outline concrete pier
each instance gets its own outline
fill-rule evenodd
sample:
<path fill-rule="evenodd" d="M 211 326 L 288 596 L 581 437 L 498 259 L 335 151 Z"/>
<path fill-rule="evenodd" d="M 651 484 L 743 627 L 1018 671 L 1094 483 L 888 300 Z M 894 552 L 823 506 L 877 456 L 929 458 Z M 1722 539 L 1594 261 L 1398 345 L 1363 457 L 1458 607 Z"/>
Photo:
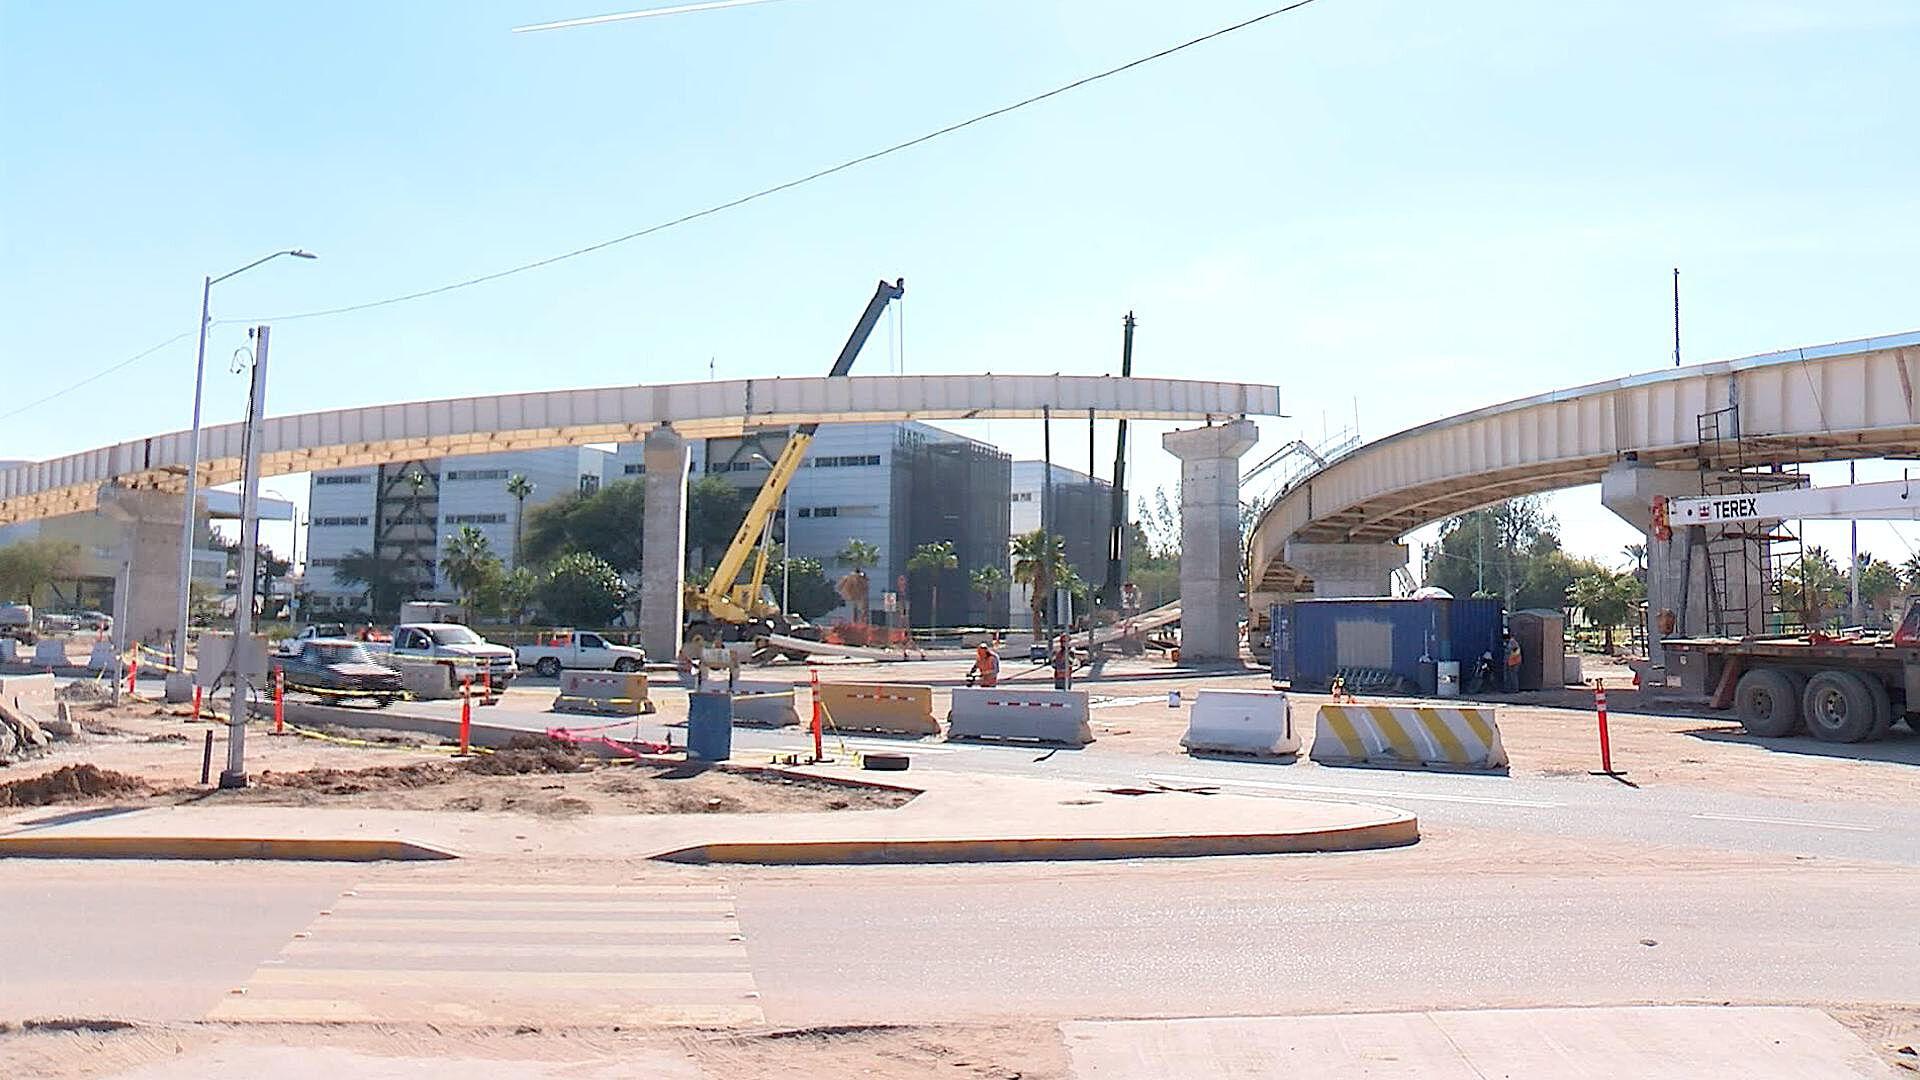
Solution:
<path fill-rule="evenodd" d="M 1183 662 L 1231 662 L 1239 660 L 1238 623 L 1244 609 L 1239 597 L 1239 521 L 1240 457 L 1258 441 L 1257 426 L 1242 418 L 1223 425 L 1169 432 L 1163 435 L 1163 448 L 1181 460 L 1181 646 Z"/>
<path fill-rule="evenodd" d="M 650 661 L 671 662 L 680 649 L 683 619 L 688 453 L 686 439 L 665 423 L 650 430 L 643 443 L 645 509 L 644 514 L 640 609 L 643 644 Z"/>

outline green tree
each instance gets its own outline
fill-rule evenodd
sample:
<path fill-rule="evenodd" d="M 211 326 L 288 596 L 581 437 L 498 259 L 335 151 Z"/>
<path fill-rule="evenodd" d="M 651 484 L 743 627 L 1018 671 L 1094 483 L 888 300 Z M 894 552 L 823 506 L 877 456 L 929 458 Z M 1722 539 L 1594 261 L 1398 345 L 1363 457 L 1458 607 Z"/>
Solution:
<path fill-rule="evenodd" d="M 570 552 L 592 553 L 622 573 L 636 573 L 641 569 L 643 552 L 644 483 L 633 480 L 622 480 L 603 486 L 589 496 L 574 491 L 534 509 L 526 515 L 525 531 L 521 543 L 524 564 L 549 565 Z"/>
<path fill-rule="evenodd" d="M 558 559 L 537 593 L 540 604 L 557 621 L 571 625 L 602 626 L 609 624 L 625 606 L 628 598 L 628 587 L 615 568 L 597 555 L 574 551 Z"/>
<path fill-rule="evenodd" d="M 793 557 L 787 569 L 786 587 L 790 614 L 810 620 L 830 612 L 841 604 L 841 598 L 819 560 L 805 557 Z M 776 565 L 770 568 L 769 575 L 778 575 L 780 567 Z"/>
<path fill-rule="evenodd" d="M 969 575 L 969 585 L 972 591 L 982 596 L 985 606 L 987 624 L 993 626 L 1001 625 L 1000 620 L 1005 605 L 998 605 L 994 602 L 1008 584 L 1009 576 L 1000 566 L 988 565 L 973 569 Z"/>
<path fill-rule="evenodd" d="M 1913 553 L 1902 566 L 1902 573 L 1906 588 L 1910 591 L 1920 591 L 1920 553 Z"/>
<path fill-rule="evenodd" d="M 853 621 L 857 624 L 867 623 L 871 604 L 870 582 L 865 570 L 880 563 L 881 553 L 875 545 L 857 538 L 850 540 L 835 556 L 835 561 L 850 568 L 849 573 L 840 579 L 836 587 L 839 594 L 853 610 Z"/>
<path fill-rule="evenodd" d="M 1070 570 L 1065 554 L 1063 536 L 1035 530 L 1016 537 L 1012 544 L 1013 566 L 1013 581 L 1029 587 L 1033 631 L 1037 639 L 1047 630 L 1048 621 L 1046 615 L 1054 591 Z"/>
<path fill-rule="evenodd" d="M 1901 597 L 1903 586 L 1899 572 L 1891 563 L 1862 552 L 1859 558 L 1860 592 L 1862 604 L 1869 614 L 1869 622 L 1884 623 L 1893 616 L 1893 607 Z"/>
<path fill-rule="evenodd" d="M 1798 608 L 1803 625 L 1811 629 L 1827 628 L 1847 606 L 1847 579 L 1829 553 L 1820 545 L 1806 547 L 1801 557 L 1783 576 L 1783 601 Z"/>
<path fill-rule="evenodd" d="M 711 567 L 717 564 L 738 531 L 755 496 L 755 491 L 736 487 L 716 474 L 707 472 L 691 484 L 688 489 L 686 541 L 688 552 L 698 552 L 697 567 Z"/>
<path fill-rule="evenodd" d="M 441 567 L 447 580 L 459 593 L 461 604 L 472 607 L 476 593 L 489 578 L 504 574 L 504 568 L 498 558 L 491 552 L 489 539 L 477 528 L 468 524 L 446 540 L 441 557 Z"/>
<path fill-rule="evenodd" d="M 340 559 L 334 570 L 335 579 L 342 584 L 361 587 L 365 593 L 368 614 L 374 619 L 389 619 L 397 616 L 400 605 L 411 588 L 410 573 L 398 560 L 384 557 L 366 549 L 355 549 Z"/>
<path fill-rule="evenodd" d="M 508 571 L 495 560 L 486 566 L 483 576 L 476 585 L 470 602 L 475 613 L 491 617 L 500 617 L 512 622 L 519 622 L 533 602 L 541 580 L 531 569 L 520 567 Z"/>
<path fill-rule="evenodd" d="M 50 538 L 34 538 L 16 542 L 0 548 L 0 602 L 33 603 L 39 592 L 58 581 L 69 580 L 75 576 L 80 550 L 77 544 Z"/>
<path fill-rule="evenodd" d="M 1584 572 L 1583 562 L 1561 552 L 1556 523 L 1537 498 L 1530 497 L 1463 514 L 1442 524 L 1439 543 L 1427 548 L 1423 583 L 1445 589 L 1456 596 L 1482 595 L 1503 597 L 1509 610 L 1537 607 L 1560 608 L 1565 602 L 1566 588 Z"/>
<path fill-rule="evenodd" d="M 938 601 L 940 575 L 958 568 L 958 559 L 951 541 L 927 542 L 918 546 L 905 564 L 909 575 L 925 575 L 931 588 L 927 625 L 935 628 L 939 623 Z"/>
<path fill-rule="evenodd" d="M 1567 602 L 1578 609 L 1587 622 L 1603 629 L 1603 650 L 1610 655 L 1614 649 L 1614 631 L 1629 620 L 1634 603 L 1643 597 L 1643 586 L 1631 573 L 1600 569 L 1575 579 L 1567 591 Z"/>
<path fill-rule="evenodd" d="M 513 566 L 518 567 L 523 564 L 522 536 L 526 501 L 534 492 L 536 485 L 523 474 L 512 474 L 506 481 L 506 491 L 516 502 L 512 556 Z"/>

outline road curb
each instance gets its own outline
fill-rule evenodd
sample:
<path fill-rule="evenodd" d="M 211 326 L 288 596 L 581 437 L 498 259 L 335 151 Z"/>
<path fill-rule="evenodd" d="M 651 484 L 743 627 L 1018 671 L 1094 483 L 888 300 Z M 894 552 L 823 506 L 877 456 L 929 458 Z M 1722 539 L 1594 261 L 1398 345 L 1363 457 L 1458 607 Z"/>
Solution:
<path fill-rule="evenodd" d="M 0 858 L 13 857 L 82 859 L 152 859 L 363 862 L 451 860 L 459 857 L 455 852 L 416 841 L 401 839 L 319 838 L 265 838 L 189 836 L 66 835 L 54 834 L 0 835 Z"/>
<path fill-rule="evenodd" d="M 1143 858 L 1181 858 L 1227 855 L 1347 852 L 1407 846 L 1419 841 L 1417 818 L 1407 815 L 1396 819 L 1356 826 L 1299 832 L 1115 837 L 1043 837 L 721 842 L 695 845 L 652 856 L 656 860 L 696 864 L 826 865 L 1116 860 Z"/>

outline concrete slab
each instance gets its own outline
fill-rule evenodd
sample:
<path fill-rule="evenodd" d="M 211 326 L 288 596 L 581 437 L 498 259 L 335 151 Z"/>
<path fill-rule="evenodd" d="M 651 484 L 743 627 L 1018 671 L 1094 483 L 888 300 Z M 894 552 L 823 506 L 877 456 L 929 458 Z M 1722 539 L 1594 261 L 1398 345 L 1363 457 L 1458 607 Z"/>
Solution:
<path fill-rule="evenodd" d="M 1207 1076 L 1226 1080 L 1283 1076 L 1305 1080 L 1484 1080 L 1487 1076 L 1514 1080 L 1684 1080 L 1712 1076 L 1739 1076 L 1749 1080 L 1882 1080 L 1892 1075 L 1863 1042 L 1821 1010 L 1795 1007 L 1636 1006 L 1143 1021 L 1072 1022 L 1061 1026 L 1079 1080 L 1143 1080 L 1173 1076 Z"/>

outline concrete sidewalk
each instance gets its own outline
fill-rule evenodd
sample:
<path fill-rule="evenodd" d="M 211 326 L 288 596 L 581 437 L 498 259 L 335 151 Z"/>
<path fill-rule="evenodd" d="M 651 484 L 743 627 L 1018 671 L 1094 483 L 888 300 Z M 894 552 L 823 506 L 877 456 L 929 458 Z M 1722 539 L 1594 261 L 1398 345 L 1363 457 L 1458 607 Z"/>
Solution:
<path fill-rule="evenodd" d="M 404 842 L 461 856 L 576 855 L 668 858 L 676 861 L 807 864 L 1054 860 L 1362 850 L 1411 844 L 1418 839 L 1418 823 L 1411 813 L 1379 806 L 1166 791 L 1124 795 L 1078 783 L 927 771 L 909 781 L 922 795 L 897 810 L 814 813 L 597 815 L 561 820 L 497 813 L 270 806 L 162 806 L 119 812 L 74 814 L 43 808 L 0 818 L 0 853 L 74 856 L 85 843 L 96 857 L 180 857 L 184 838 L 273 843 L 270 857 L 293 857 L 303 844 L 315 849 L 307 858 L 342 858 L 355 846 L 377 859 L 381 842 Z M 875 775 L 844 767 L 826 766 L 787 771 L 845 781 L 871 781 Z"/>
<path fill-rule="evenodd" d="M 1202 1076 L 1235 1080 L 1283 1076 L 1311 1080 L 1482 1080 L 1491 1076 L 1516 1080 L 1693 1080 L 1704 1077 L 1741 1077 L 1745 1080 L 1880 1080 L 1893 1075 L 1862 1041 L 1821 1010 L 1790 1007 L 1639 1006 L 1611 1008 L 1561 1008 L 1317 1016 L 1066 1023 L 1061 1026 L 1079 1080 L 1145 1080 L 1176 1076 Z"/>

